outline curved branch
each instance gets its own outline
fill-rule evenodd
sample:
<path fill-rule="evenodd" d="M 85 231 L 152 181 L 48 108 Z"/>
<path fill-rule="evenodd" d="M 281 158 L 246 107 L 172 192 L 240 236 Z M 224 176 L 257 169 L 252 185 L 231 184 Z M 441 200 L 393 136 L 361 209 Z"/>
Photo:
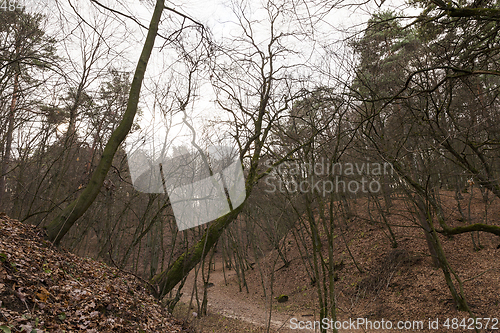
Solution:
<path fill-rule="evenodd" d="M 481 231 L 494 234 L 500 236 L 500 226 L 490 225 L 479 223 L 475 224 L 470 225 L 451 228 L 447 228 L 442 230 L 435 230 L 438 232 L 447 236 L 460 234 L 477 231 Z"/>

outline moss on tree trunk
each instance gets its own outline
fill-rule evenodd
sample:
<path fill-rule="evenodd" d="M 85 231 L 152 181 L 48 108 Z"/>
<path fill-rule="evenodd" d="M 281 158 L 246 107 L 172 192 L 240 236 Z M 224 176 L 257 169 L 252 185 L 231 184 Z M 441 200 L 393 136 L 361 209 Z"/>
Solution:
<path fill-rule="evenodd" d="M 93 202 L 97 196 L 108 172 L 111 166 L 115 153 L 131 129 L 137 110 L 141 88 L 148 62 L 151 55 L 158 29 L 159 24 L 164 7 L 164 0 L 157 0 L 144 46 L 136 68 L 131 86 L 127 107 L 122 120 L 119 125 L 112 134 L 106 145 L 100 161 L 88 184 L 78 198 L 70 204 L 54 219 L 46 227 L 48 238 L 57 245 L 78 219 L 83 215 Z"/>
<path fill-rule="evenodd" d="M 220 237 L 227 226 L 237 218 L 244 204 L 242 204 L 229 213 L 215 220 L 211 226 L 207 230 L 201 239 L 173 262 L 170 267 L 157 275 L 151 279 L 150 284 L 158 289 L 152 291 L 157 298 L 161 299 L 177 285 L 197 264 L 203 260 Z"/>

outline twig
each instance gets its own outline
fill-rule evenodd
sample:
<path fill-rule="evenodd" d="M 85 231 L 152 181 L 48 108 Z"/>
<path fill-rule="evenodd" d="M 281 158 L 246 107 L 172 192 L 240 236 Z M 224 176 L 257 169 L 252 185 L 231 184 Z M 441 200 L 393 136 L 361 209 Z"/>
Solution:
<path fill-rule="evenodd" d="M 463 280 L 464 283 L 470 281 L 479 277 L 483 275 L 489 271 L 493 270 L 493 268 L 490 268 L 479 274 L 470 278 Z"/>
<path fill-rule="evenodd" d="M 111 243 L 111 248 L 109 252 L 110 254 L 110 256 L 109 257 L 112 263 L 115 267 L 119 271 L 123 273 L 128 274 L 133 276 L 145 284 L 149 286 L 151 291 L 155 291 L 154 292 L 156 295 L 155 296 L 156 299 L 158 294 L 159 296 L 159 289 L 151 284 L 150 282 L 146 280 L 132 272 L 127 271 L 119 267 L 115 262 L 111 254 L 112 252 L 112 245 Z"/>

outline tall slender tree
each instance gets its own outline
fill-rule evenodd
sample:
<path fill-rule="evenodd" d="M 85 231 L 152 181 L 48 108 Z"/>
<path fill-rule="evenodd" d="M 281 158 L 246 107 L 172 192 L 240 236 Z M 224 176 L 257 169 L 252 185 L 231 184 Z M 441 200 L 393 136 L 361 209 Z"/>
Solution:
<path fill-rule="evenodd" d="M 106 176 L 111 166 L 115 153 L 129 132 L 132 127 L 138 106 L 142 84 L 146 70 L 154 45 L 157 34 L 160 21 L 165 6 L 163 0 L 157 0 L 150 23 L 147 35 L 134 75 L 131 85 L 126 110 L 119 125 L 112 133 L 105 147 L 99 163 L 94 171 L 89 183 L 81 194 L 70 204 L 54 219 L 46 226 L 47 233 L 50 240 L 57 245 L 73 225 L 85 212 L 90 206 L 95 199 L 104 182 Z"/>

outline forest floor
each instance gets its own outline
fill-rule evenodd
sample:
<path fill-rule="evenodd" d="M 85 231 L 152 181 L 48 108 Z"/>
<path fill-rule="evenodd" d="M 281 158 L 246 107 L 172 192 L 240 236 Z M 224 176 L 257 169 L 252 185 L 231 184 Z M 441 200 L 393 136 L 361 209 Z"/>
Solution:
<path fill-rule="evenodd" d="M 196 292 L 194 288 L 194 271 L 190 276 L 184 287 L 184 293 L 181 299 L 182 304 L 175 314 L 182 320 L 190 321 L 192 325 L 201 332 L 234 332 L 235 330 L 241 332 L 265 332 L 266 324 L 270 323 L 272 331 L 289 332 L 287 323 L 291 316 L 281 311 L 277 311 L 276 301 L 271 302 L 273 306 L 273 310 L 271 314 L 271 319 L 269 322 L 269 300 L 264 297 L 257 292 L 247 293 L 244 287 L 244 291 L 240 292 L 236 274 L 234 270 L 223 270 L 223 265 L 222 261 L 215 262 L 215 270 L 211 271 L 209 281 L 214 285 L 208 288 L 208 301 L 209 315 L 196 320 L 192 320 L 198 317 L 197 309 Z M 201 283 L 198 284 L 199 301 L 201 301 L 203 287 Z M 187 307 L 191 302 L 191 308 Z"/>
<path fill-rule="evenodd" d="M 183 290 L 184 295 L 172 318 L 144 289 L 144 284 L 129 275 L 87 258 L 81 258 L 54 247 L 43 239 L 43 231 L 0 215 L 0 331 L 7 332 L 5 327 L 10 324 L 12 331 L 43 332 L 190 332 L 266 332 L 267 323 L 271 323 L 270 332 L 307 332 L 315 330 L 293 330 L 292 322 L 312 323 L 319 318 L 317 285 L 311 282 L 311 253 L 304 252 L 303 244 L 310 242 L 306 225 L 297 226 L 297 233 L 304 235 L 304 242 L 300 242 L 290 233 L 283 240 L 283 250 L 289 263 L 286 268 L 275 250 L 268 252 L 245 273 L 246 287 L 234 272 L 225 268 L 220 251 L 215 255 L 215 270 L 211 272 L 208 293 L 208 316 L 200 316 L 195 296 L 191 298 L 196 272 L 191 273 Z M 457 311 L 440 269 L 433 268 L 422 230 L 412 218 L 411 207 L 404 200 L 395 198 L 386 216 L 397 241 L 397 247 L 392 248 L 388 229 L 381 216 L 368 216 L 366 199 L 358 199 L 351 207 L 357 213 L 347 222 L 338 221 L 333 253 L 335 264 L 339 266 L 335 287 L 337 319 L 343 321 L 356 321 L 360 318 L 373 322 L 390 321 L 394 326 L 400 321 L 424 326 L 406 330 L 391 329 L 390 332 L 475 332 L 468 328 L 470 313 Z M 440 238 L 453 272 L 462 281 L 465 296 L 474 316 L 481 318 L 491 318 L 488 329 L 480 332 L 500 332 L 500 237 L 488 233 L 474 234 L 479 250 L 474 250 L 471 233 Z M 461 202 L 469 223 L 483 223 L 500 225 L 500 200 L 492 199 L 486 203 L 477 195 Z M 442 200 L 447 222 L 451 227 L 464 225 L 463 217 L 458 214 L 453 193 L 444 193 Z M 383 329 L 366 329 L 363 325 L 357 329 L 346 329 L 339 332 L 389 332 Z M 283 294 L 288 296 L 288 302 L 279 303 L 275 297 Z M 428 326 L 437 320 L 439 325 L 436 329 Z M 485 204 L 488 211 L 488 220 L 484 216 Z M 200 294 L 203 288 L 199 284 L 197 288 Z M 460 326 L 463 318 L 466 327 Z M 445 325 L 449 319 L 449 330 Z"/>
<path fill-rule="evenodd" d="M 0 332 L 58 333 L 73 332 L 96 333 L 118 332 L 122 333 L 153 332 L 161 333 L 192 332 L 191 328 L 169 315 L 161 305 L 157 303 L 145 288 L 143 283 L 134 277 L 89 258 L 82 258 L 54 246 L 44 239 L 44 231 L 9 218 L 0 213 Z"/>
<path fill-rule="evenodd" d="M 411 218 L 405 202 L 395 200 L 387 217 L 398 242 L 397 248 L 391 247 L 386 226 L 382 223 L 367 222 L 368 218 L 362 211 L 346 225 L 338 227 L 347 229 L 345 242 L 339 237 L 334 253 L 337 263 L 342 263 L 335 286 L 338 320 L 357 321 L 359 317 L 372 321 L 392 321 L 393 329 L 368 329 L 363 325 L 354 329 L 338 330 L 345 332 L 473 332 L 469 313 L 457 311 L 441 270 L 432 267 L 423 232 Z M 194 272 L 190 276 L 183 290 L 182 303 L 175 315 L 187 321 L 199 332 L 266 332 L 270 305 L 272 305 L 271 332 L 311 332 L 315 330 L 292 330 L 292 319 L 306 323 L 319 319 L 317 287 L 313 286 L 305 268 L 304 253 L 300 253 L 291 236 L 286 241 L 286 255 L 291 264 L 284 268 L 275 251 L 270 251 L 263 260 L 245 273 L 249 292 L 240 284 L 234 270 L 225 270 L 225 280 L 220 253 L 215 258 L 215 270 L 210 273 L 210 281 L 214 285 L 208 289 L 208 316 L 200 317 L 197 313 L 196 297 L 193 297 L 192 307 L 188 310 L 194 283 Z M 500 237 L 482 232 L 475 241 L 480 243 L 481 250 L 474 250 L 470 233 L 451 237 L 441 237 L 441 242 L 451 267 L 462 282 L 466 298 L 473 315 L 479 318 L 492 318 L 487 329 L 478 330 L 482 332 L 500 332 Z M 468 215 L 471 223 L 485 222 L 489 224 L 500 225 L 500 205 L 497 199 L 488 203 L 489 221 L 484 221 L 482 199 L 478 196 L 471 199 Z M 451 193 L 442 198 L 447 220 L 450 226 L 462 225 Z M 264 297 L 262 283 L 269 285 L 270 281 L 268 274 L 261 278 L 261 271 L 269 272 L 270 266 L 274 268 L 273 296 Z M 278 303 L 275 297 L 285 293 L 290 299 L 284 303 Z M 394 329 L 400 320 L 413 329 Z M 203 288 L 199 283 L 198 288 L 200 303 Z M 366 206 L 366 202 L 358 199 L 357 206 Z M 429 322 L 436 324 L 437 319 L 438 327 L 429 327 Z M 453 329 L 454 321 L 458 325 Z"/>

